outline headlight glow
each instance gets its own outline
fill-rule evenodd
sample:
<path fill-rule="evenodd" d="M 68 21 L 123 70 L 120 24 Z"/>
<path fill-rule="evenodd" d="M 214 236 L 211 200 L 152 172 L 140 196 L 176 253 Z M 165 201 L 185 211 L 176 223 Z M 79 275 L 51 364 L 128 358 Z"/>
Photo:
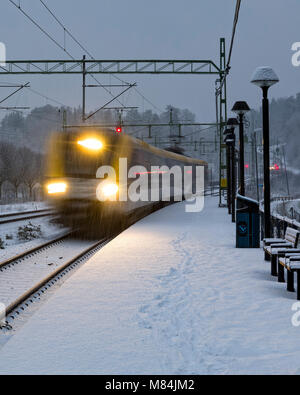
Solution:
<path fill-rule="evenodd" d="M 107 183 L 109 184 L 104 184 L 101 189 L 102 189 L 102 192 L 105 197 L 110 197 L 116 195 L 116 194 L 118 191 L 118 185 L 114 183 Z"/>
<path fill-rule="evenodd" d="M 77 141 L 77 144 L 83 147 L 93 151 L 98 151 L 102 149 L 103 147 L 103 145 L 101 141 L 95 138 L 88 138 L 86 139 Z"/>
<path fill-rule="evenodd" d="M 48 194 L 52 194 L 65 193 L 67 189 L 67 184 L 63 182 L 59 182 L 55 183 L 51 183 L 47 185 L 47 188 Z"/>

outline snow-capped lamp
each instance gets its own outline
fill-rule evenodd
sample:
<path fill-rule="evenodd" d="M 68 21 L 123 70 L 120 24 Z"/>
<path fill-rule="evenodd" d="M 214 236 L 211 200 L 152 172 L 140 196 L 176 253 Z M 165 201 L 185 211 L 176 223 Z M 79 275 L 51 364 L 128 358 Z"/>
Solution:
<path fill-rule="evenodd" d="M 267 66 L 262 66 L 264 67 L 258 67 L 253 74 L 252 78 L 251 79 L 251 83 L 252 83 L 262 88 L 268 88 L 275 84 L 279 82 L 279 79 L 275 72 L 272 68 Z"/>
<path fill-rule="evenodd" d="M 250 111 L 250 109 L 248 105 L 245 101 L 237 101 L 234 105 L 232 109 L 232 112 L 236 113 L 238 117 L 239 131 L 239 194 L 243 196 L 245 196 L 245 189 L 244 156 L 244 117 L 246 113 Z"/>
<path fill-rule="evenodd" d="M 250 82 L 258 86 L 262 89 L 263 93 L 262 110 L 263 108 L 263 140 L 264 162 L 264 238 L 271 238 L 271 222 L 270 199 L 270 153 L 269 130 L 269 108 L 268 91 L 270 87 L 279 82 L 279 78 L 272 68 L 264 66 L 265 67 L 258 67 L 255 71 Z"/>
<path fill-rule="evenodd" d="M 245 115 L 248 111 L 249 113 L 250 109 L 248 105 L 245 101 L 237 101 L 234 105 L 232 109 L 232 112 L 234 112 L 238 115 Z"/>
<path fill-rule="evenodd" d="M 229 118 L 227 122 L 227 126 L 229 127 L 236 128 L 234 127 L 238 126 L 238 122 L 236 118 Z"/>

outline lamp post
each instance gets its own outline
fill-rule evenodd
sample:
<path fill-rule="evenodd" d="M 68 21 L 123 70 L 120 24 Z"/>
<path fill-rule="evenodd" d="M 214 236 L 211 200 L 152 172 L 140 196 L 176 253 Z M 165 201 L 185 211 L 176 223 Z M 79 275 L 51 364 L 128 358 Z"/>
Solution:
<path fill-rule="evenodd" d="M 268 67 L 258 67 L 255 71 L 250 82 L 258 86 L 262 89 L 263 95 L 262 105 L 263 111 L 263 144 L 264 166 L 264 237 L 267 238 L 271 237 L 271 223 L 270 218 L 271 214 L 270 207 L 270 158 L 269 123 L 269 107 L 268 92 L 270 87 L 280 81 L 278 77 L 272 68 Z"/>
<path fill-rule="evenodd" d="M 228 175 L 230 180 L 228 192 L 230 197 L 230 203 L 231 209 L 228 211 L 231 213 L 232 217 L 232 222 L 235 222 L 235 207 L 236 189 L 236 185 L 235 176 L 236 172 L 235 149 L 235 138 L 234 127 L 230 127 L 232 128 L 229 128 L 224 131 L 225 139 L 225 143 L 227 146 L 228 151 L 229 169 Z"/>
<path fill-rule="evenodd" d="M 233 193 L 232 188 L 233 190 L 234 185 L 232 182 L 232 170 L 231 165 L 232 167 L 231 161 L 232 157 L 231 146 L 233 144 L 226 144 L 227 167 L 227 193 L 228 213 L 232 215 L 232 204 L 234 204 Z M 238 124 L 236 118 L 229 118 L 227 122 L 227 127 L 229 128 L 225 130 L 224 135 L 226 135 L 228 139 L 229 138 L 233 139 L 234 131 L 235 128 Z"/>
<path fill-rule="evenodd" d="M 236 113 L 238 117 L 239 125 L 239 191 L 240 195 L 245 196 L 245 170 L 244 155 L 244 117 L 246 113 L 250 111 L 250 109 L 248 105 L 245 101 L 239 101 L 234 104 L 232 111 Z"/>

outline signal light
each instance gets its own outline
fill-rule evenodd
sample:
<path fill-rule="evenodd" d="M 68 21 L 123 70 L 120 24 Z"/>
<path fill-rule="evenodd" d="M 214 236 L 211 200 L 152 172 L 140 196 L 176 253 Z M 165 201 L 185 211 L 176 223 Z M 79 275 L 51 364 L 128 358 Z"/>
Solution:
<path fill-rule="evenodd" d="M 280 166 L 278 164 L 274 164 L 274 165 L 270 167 L 270 171 L 271 170 L 279 171 L 280 170 Z"/>
<path fill-rule="evenodd" d="M 116 128 L 116 132 L 118 133 L 122 133 L 122 126 L 121 128 L 120 126 Z"/>
<path fill-rule="evenodd" d="M 245 164 L 245 168 L 248 169 L 249 168 L 249 164 Z"/>

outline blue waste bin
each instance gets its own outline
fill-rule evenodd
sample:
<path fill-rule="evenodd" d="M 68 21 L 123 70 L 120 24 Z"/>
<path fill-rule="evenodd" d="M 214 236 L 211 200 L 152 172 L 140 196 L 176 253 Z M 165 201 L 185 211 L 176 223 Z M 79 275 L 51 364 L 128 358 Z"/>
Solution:
<path fill-rule="evenodd" d="M 239 195 L 237 195 L 236 218 L 236 248 L 260 248 L 260 222 L 259 205 L 258 201 Z"/>

